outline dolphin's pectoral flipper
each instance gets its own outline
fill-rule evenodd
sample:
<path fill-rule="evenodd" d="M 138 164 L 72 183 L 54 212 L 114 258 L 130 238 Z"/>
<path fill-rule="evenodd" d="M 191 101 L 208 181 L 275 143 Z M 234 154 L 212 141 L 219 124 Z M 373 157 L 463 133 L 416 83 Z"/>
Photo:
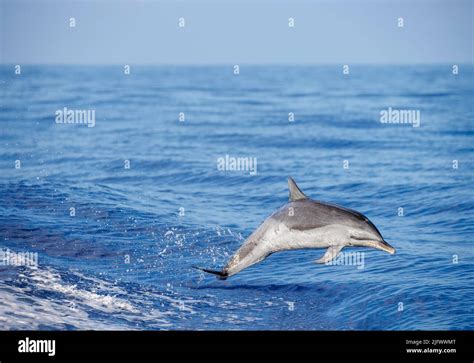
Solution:
<path fill-rule="evenodd" d="M 320 259 L 316 260 L 315 259 L 315 263 L 320 263 L 320 264 L 324 263 L 328 263 L 337 257 L 337 256 L 344 246 L 342 245 L 339 245 L 335 246 L 331 246 L 327 249 L 325 253 Z"/>

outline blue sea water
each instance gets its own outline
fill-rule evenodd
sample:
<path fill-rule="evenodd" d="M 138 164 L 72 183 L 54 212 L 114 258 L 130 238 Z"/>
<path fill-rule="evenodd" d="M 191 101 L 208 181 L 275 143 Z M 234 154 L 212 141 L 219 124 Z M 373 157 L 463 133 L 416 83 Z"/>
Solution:
<path fill-rule="evenodd" d="M 452 75 L 451 66 L 352 66 L 349 75 L 343 75 L 340 66 L 243 66 L 238 76 L 227 66 L 180 66 L 132 67 L 131 75 L 124 75 L 122 66 L 23 66 L 21 75 L 15 75 L 13 66 L 1 66 L 0 159 L 0 251 L 38 253 L 38 267 L 0 265 L 0 329 L 306 329 L 327 330 L 474 329 L 473 169 L 474 139 L 473 123 L 474 67 L 461 65 L 459 75 Z M 246 238 L 271 213 L 288 201 L 287 176 L 293 176 L 305 193 L 315 199 L 337 203 L 362 212 L 373 221 L 388 242 L 398 250 L 395 255 L 368 249 L 346 249 L 364 252 L 364 269 L 351 265 L 324 266 L 313 263 L 325 250 L 304 250 L 278 253 L 223 282 L 191 268 L 195 265 L 219 269 Z M 96 127 L 55 123 L 56 109 L 95 109 Z M 421 110 L 421 126 L 380 123 L 380 111 L 389 108 Z M 257 175 L 244 171 L 219 171 L 216 159 L 227 156 L 257 158 Z M 295 122 L 288 122 L 288 113 L 294 112 Z M 178 121 L 179 112 L 185 113 L 185 122 Z"/>

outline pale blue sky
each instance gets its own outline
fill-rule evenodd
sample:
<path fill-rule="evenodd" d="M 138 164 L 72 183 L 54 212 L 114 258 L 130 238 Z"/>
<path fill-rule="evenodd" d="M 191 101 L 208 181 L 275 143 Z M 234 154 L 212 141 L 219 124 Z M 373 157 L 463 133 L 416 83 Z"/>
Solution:
<path fill-rule="evenodd" d="M 1 0 L 0 62 L 4 63 L 131 64 L 187 63 L 193 64 L 214 63 L 236 64 L 248 63 L 473 63 L 473 0 L 419 0 L 393 1 L 389 0 L 303 1 L 294 0 L 276 1 L 265 0 L 243 1 L 224 0 L 218 1 L 185 0 L 181 1 L 145 1 L 135 0 L 113 1 L 83 1 Z M 186 19 L 185 29 L 177 27 L 180 16 Z M 69 28 L 69 17 L 76 17 L 76 28 Z M 295 18 L 295 28 L 288 28 L 288 17 Z M 404 17 L 404 28 L 397 28 L 398 17 Z"/>

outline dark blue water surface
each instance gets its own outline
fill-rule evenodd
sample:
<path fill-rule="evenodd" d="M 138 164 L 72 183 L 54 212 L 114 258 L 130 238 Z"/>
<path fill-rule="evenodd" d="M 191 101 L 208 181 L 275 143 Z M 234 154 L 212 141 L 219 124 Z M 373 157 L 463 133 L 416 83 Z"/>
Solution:
<path fill-rule="evenodd" d="M 234 76 L 232 66 L 132 67 L 132 73 L 124 76 L 122 66 L 23 66 L 21 75 L 14 75 L 14 66 L 1 67 L 0 202 L 0 250 L 38 253 L 38 267 L 0 265 L 0 329 L 337 329 L 474 329 L 473 170 L 474 140 L 473 121 L 474 67 L 461 65 L 459 75 L 452 75 L 451 66 L 352 66 L 350 75 L 343 75 L 339 66 L 241 66 L 240 75 Z M 310 197 L 351 207 L 367 215 L 398 252 L 393 256 L 378 250 L 346 249 L 365 252 L 365 268 L 348 265 L 328 266 L 313 263 L 324 250 L 304 250 L 279 253 L 223 282 L 193 269 L 193 264 L 218 269 L 264 219 L 288 200 L 286 178 L 291 174 Z M 389 107 L 421 111 L 421 127 L 380 123 L 380 111 Z M 55 124 L 56 109 L 95 109 L 96 126 Z M 216 159 L 226 156 L 257 158 L 257 175 L 249 175 L 249 171 L 219 171 Z M 178 122 L 179 112 L 185 112 L 185 122 Z M 294 112 L 295 122 L 288 122 L 289 113 Z"/>

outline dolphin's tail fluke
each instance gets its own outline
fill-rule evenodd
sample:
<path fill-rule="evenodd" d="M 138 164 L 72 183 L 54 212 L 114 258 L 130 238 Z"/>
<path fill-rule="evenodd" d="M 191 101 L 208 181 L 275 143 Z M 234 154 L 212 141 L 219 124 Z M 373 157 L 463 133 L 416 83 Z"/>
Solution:
<path fill-rule="evenodd" d="M 227 279 L 228 275 L 228 274 L 222 271 L 210 270 L 211 269 L 202 268 L 195 266 L 191 266 L 194 268 L 204 272 L 216 275 L 219 279 L 223 280 Z"/>

